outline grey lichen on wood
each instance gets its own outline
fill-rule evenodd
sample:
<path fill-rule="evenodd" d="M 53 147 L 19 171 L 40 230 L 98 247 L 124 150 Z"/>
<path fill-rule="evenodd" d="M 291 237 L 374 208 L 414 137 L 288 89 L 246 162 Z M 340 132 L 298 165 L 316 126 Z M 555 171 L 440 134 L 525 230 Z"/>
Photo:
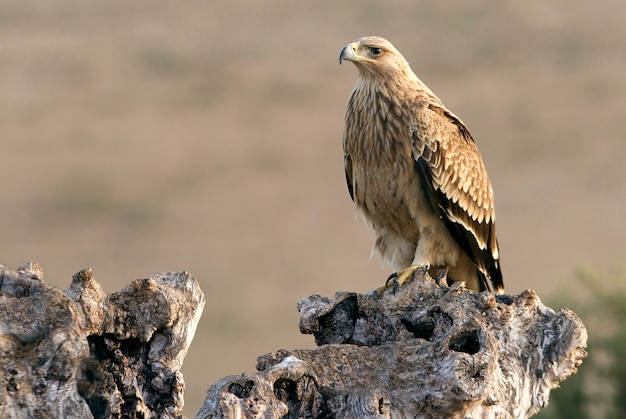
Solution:
<path fill-rule="evenodd" d="M 576 371 L 585 355 L 587 332 L 580 319 L 567 308 L 556 312 L 544 305 L 532 290 L 513 296 L 499 296 L 471 291 L 456 283 L 449 287 L 445 284 L 445 273 L 436 281 L 418 271 L 418 277 L 399 288 L 365 294 L 349 292 L 339 293 L 333 299 L 313 295 L 298 302 L 301 332 L 313 334 L 319 348 L 299 350 L 281 350 L 259 357 L 256 374 L 226 377 L 210 386 L 204 405 L 196 418 L 297 418 L 301 417 L 346 418 L 527 418 L 547 404 L 550 390 Z"/>
<path fill-rule="evenodd" d="M 43 282 L 43 270 L 35 263 L 28 263 L 14 272 L 0 265 L 0 372 L 0 418 L 113 418 L 117 417 L 182 418 L 184 382 L 179 370 L 192 340 L 205 300 L 196 280 L 186 272 L 168 272 L 137 280 L 121 291 L 107 295 L 95 280 L 91 269 L 85 269 L 74 275 L 71 285 L 64 293 Z"/>

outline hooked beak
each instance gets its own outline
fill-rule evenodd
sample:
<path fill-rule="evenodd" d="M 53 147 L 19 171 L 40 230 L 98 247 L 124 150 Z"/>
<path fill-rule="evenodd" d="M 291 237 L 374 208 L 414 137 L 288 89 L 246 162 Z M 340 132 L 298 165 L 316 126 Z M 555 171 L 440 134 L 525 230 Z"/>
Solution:
<path fill-rule="evenodd" d="M 353 61 L 358 61 L 362 60 L 362 56 L 361 58 L 356 52 L 358 44 L 354 43 L 350 43 L 343 48 L 340 53 L 339 60 L 340 65 L 344 61 L 342 60 Z"/>

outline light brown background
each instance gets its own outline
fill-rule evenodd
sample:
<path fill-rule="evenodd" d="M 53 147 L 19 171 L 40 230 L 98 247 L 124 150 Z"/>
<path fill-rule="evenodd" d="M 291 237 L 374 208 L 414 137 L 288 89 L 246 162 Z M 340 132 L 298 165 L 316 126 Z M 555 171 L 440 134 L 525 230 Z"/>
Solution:
<path fill-rule="evenodd" d="M 185 366 L 187 417 L 197 413 L 207 387 L 221 376 L 253 371 L 256 356 L 279 348 L 311 347 L 312 337 L 298 335 L 296 300 L 313 293 L 331 296 L 339 290 L 369 291 L 388 276 L 375 258 L 368 263 L 373 236 L 355 216 L 344 181 L 341 142 L 344 106 L 357 74 L 352 65 L 338 66 L 338 53 L 345 44 L 365 34 L 390 38 L 411 63 L 414 70 L 470 128 L 481 150 L 494 187 L 505 285 L 511 294 L 532 287 L 543 296 L 557 291 L 582 267 L 624 267 L 626 183 L 625 153 L 626 65 L 626 3 L 616 0 L 504 2 L 326 1 L 79 2 L 70 0 L 15 2 L 0 1 L 0 149 L 2 185 L 0 192 L 0 263 L 14 269 L 31 259 L 43 265 L 48 282 L 65 289 L 76 271 L 89 265 L 107 292 L 116 291 L 134 279 L 167 270 L 187 270 L 198 278 L 208 301 Z"/>

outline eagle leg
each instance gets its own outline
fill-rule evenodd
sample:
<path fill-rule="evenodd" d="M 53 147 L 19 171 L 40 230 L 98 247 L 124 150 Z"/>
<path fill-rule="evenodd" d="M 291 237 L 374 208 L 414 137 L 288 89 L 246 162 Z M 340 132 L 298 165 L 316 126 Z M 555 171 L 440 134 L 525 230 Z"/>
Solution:
<path fill-rule="evenodd" d="M 424 274 L 428 272 L 430 268 L 429 264 L 424 265 L 413 265 L 409 267 L 395 272 L 390 275 L 385 282 L 385 284 L 378 288 L 377 291 L 378 295 L 382 295 L 382 294 L 386 289 L 391 287 L 394 295 L 397 289 L 414 278 L 415 272 L 419 269 L 423 270 Z"/>

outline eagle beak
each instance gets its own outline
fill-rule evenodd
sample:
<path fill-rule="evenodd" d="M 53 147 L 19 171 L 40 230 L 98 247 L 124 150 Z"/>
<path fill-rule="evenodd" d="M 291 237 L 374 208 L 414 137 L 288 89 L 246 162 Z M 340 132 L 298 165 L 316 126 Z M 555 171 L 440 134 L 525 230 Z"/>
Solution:
<path fill-rule="evenodd" d="M 358 61 L 362 58 L 361 57 L 357 55 L 356 51 L 358 46 L 356 43 L 347 44 L 342 50 L 339 57 L 339 63 L 341 64 L 343 60 L 352 61 Z"/>

